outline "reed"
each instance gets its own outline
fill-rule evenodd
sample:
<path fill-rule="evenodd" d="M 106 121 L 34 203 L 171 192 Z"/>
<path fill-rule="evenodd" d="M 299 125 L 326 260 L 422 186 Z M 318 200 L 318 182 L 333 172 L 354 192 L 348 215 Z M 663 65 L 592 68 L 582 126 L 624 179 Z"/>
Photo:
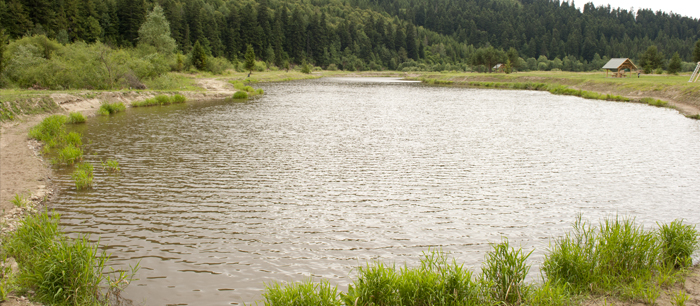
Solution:
<path fill-rule="evenodd" d="M 521 248 L 517 249 L 510 247 L 508 240 L 504 238 L 502 242 L 493 246 L 493 250 L 486 255 L 485 263 L 482 269 L 482 276 L 490 294 L 494 300 L 508 304 L 520 304 L 528 296 L 530 288 L 524 281 L 531 267 L 526 262 L 528 257 L 532 254 L 533 250 L 526 254 Z"/>
<path fill-rule="evenodd" d="M 700 241 L 698 240 L 699 234 L 694 225 L 689 225 L 683 224 L 682 220 L 675 220 L 668 224 L 659 224 L 658 237 L 660 243 L 661 255 L 661 261 L 664 265 L 671 266 L 677 269 L 692 266 L 692 254 L 698 249 Z"/>
<path fill-rule="evenodd" d="M 73 165 L 77 161 L 82 160 L 83 153 L 82 149 L 72 144 L 69 144 L 59 150 L 57 158 L 53 161 L 56 163 L 60 163 L 68 165 Z"/>

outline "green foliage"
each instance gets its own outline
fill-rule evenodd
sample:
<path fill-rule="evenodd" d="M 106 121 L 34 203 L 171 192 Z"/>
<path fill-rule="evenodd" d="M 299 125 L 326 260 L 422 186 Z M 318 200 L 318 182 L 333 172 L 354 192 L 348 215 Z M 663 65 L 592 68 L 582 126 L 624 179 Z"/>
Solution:
<path fill-rule="evenodd" d="M 156 4 L 153 9 L 148 15 L 145 22 L 141 26 L 138 31 L 139 35 L 139 44 L 146 44 L 155 47 L 159 53 L 170 54 L 176 49 L 176 42 L 171 36 L 170 27 L 169 23 L 164 14 L 163 10 L 160 5 Z"/>
<path fill-rule="evenodd" d="M 554 283 L 550 281 L 547 281 L 542 284 L 533 286 L 527 299 L 524 304 L 529 305 L 554 306 L 563 306 L 572 304 L 571 300 L 572 296 L 565 285 L 560 283 Z"/>
<path fill-rule="evenodd" d="M 486 260 L 482 272 L 482 276 L 488 287 L 490 295 L 494 300 L 503 302 L 509 304 L 519 304 L 528 296 L 529 288 L 524 282 L 526 276 L 530 269 L 530 266 L 526 264 L 527 258 L 532 254 L 533 250 L 525 254 L 521 248 L 516 249 L 509 246 L 508 240 L 504 238 L 502 242 L 493 246 L 493 250 L 486 255 Z"/>
<path fill-rule="evenodd" d="M 556 241 L 554 246 L 546 256 L 541 269 L 549 280 L 557 284 L 564 284 L 576 293 L 618 290 L 623 287 L 632 297 L 639 298 L 644 296 L 653 297 L 653 291 L 637 290 L 641 288 L 648 288 L 653 272 L 658 266 L 658 261 L 661 249 L 653 232 L 644 230 L 642 226 L 637 225 L 633 219 L 621 219 L 617 217 L 605 220 L 597 227 L 593 227 L 588 224 L 579 216 L 573 226 L 573 232 L 567 234 Z"/>
<path fill-rule="evenodd" d="M 27 195 L 17 194 L 9 201 L 12 203 L 17 207 L 26 207 L 29 203 L 29 199 Z"/>
<path fill-rule="evenodd" d="M 652 72 L 652 70 L 656 69 L 661 68 L 662 63 L 663 59 L 663 55 L 659 53 L 656 45 L 651 45 L 653 46 L 649 46 L 645 52 L 639 56 L 640 60 L 640 64 L 643 68 L 645 73 L 648 74 Z"/>
<path fill-rule="evenodd" d="M 255 54 L 253 46 L 249 44 L 246 51 L 245 56 L 245 60 L 244 65 L 245 69 L 251 72 L 255 67 Z"/>
<path fill-rule="evenodd" d="M 81 123 L 85 123 L 86 121 L 86 117 L 80 112 L 71 112 L 69 115 L 68 119 L 68 123 L 76 124 Z"/>
<path fill-rule="evenodd" d="M 100 108 L 98 110 L 98 115 L 111 115 L 116 113 L 121 112 L 126 110 L 126 106 L 121 102 L 108 103 L 106 102 L 101 104 Z"/>
<path fill-rule="evenodd" d="M 119 164 L 118 161 L 110 159 L 106 160 L 108 161 L 102 161 L 101 163 L 103 170 L 108 170 L 112 172 L 119 172 L 120 170 Z"/>
<path fill-rule="evenodd" d="M 198 39 L 194 45 L 192 49 L 191 56 L 191 62 L 193 66 L 199 70 L 204 70 L 207 66 L 208 57 L 205 50 L 204 49 L 200 43 Z"/>
<path fill-rule="evenodd" d="M 136 101 L 131 103 L 132 108 L 133 107 L 159 106 L 174 104 L 178 104 L 186 102 L 186 97 L 178 94 L 171 97 L 166 95 L 159 95 L 153 98 L 148 99 L 141 101 Z"/>
<path fill-rule="evenodd" d="M 507 58 L 506 53 L 502 50 L 490 46 L 487 48 L 479 48 L 473 56 L 471 61 L 473 65 L 485 65 L 490 73 L 494 66 L 499 63 L 503 63 Z"/>
<path fill-rule="evenodd" d="M 46 146 L 50 148 L 54 147 L 60 143 L 65 133 L 64 127 L 67 120 L 67 117 L 63 115 L 53 115 L 48 117 L 43 120 L 38 124 L 30 129 L 29 134 L 30 137 L 43 142 Z"/>
<path fill-rule="evenodd" d="M 310 74 L 311 73 L 310 66 L 306 61 L 307 60 L 303 59 L 301 65 L 301 72 L 306 74 Z"/>
<path fill-rule="evenodd" d="M 1 75 L 6 65 L 5 55 L 5 51 L 7 48 L 6 41 L 7 43 L 7 37 L 5 34 L 5 30 L 0 27 L 0 75 Z M 0 85 L 2 85 L 1 82 Z"/>
<path fill-rule="evenodd" d="M 72 144 L 69 144 L 59 150 L 58 155 L 56 162 L 61 163 L 68 165 L 72 165 L 77 161 L 82 159 L 83 153 L 82 149 Z"/>
<path fill-rule="evenodd" d="M 685 306 L 685 304 L 690 298 L 690 296 L 682 289 L 675 293 L 672 297 L 672 305 L 677 306 Z"/>
<path fill-rule="evenodd" d="M 692 55 L 693 55 L 693 61 L 696 62 L 700 62 L 700 40 L 698 40 L 695 44 Z"/>
<path fill-rule="evenodd" d="M 681 65 L 682 65 L 680 57 L 678 53 L 679 52 L 675 52 L 669 63 L 668 69 L 667 73 L 676 75 L 681 69 Z"/>
<path fill-rule="evenodd" d="M 87 236 L 81 236 L 75 239 L 68 238 L 58 229 L 59 215 L 45 212 L 26 217 L 15 231 L 8 234 L 3 240 L 2 250 L 5 255 L 14 257 L 19 265 L 18 285 L 25 290 L 31 289 L 35 292 L 34 296 L 39 302 L 52 305 L 103 305 L 115 294 L 126 286 L 133 276 L 138 267 L 132 269 L 131 273 L 125 273 L 107 274 L 105 270 L 109 256 L 103 251 L 99 251 L 98 246 L 89 242 Z"/>
<path fill-rule="evenodd" d="M 647 97 L 640 99 L 640 102 L 643 103 L 653 106 L 660 107 L 666 107 L 668 106 L 668 102 L 660 100 L 659 100 L 652 98 Z"/>
<path fill-rule="evenodd" d="M 248 97 L 248 95 L 246 91 L 238 91 L 233 94 L 233 99 L 247 99 Z"/>
<path fill-rule="evenodd" d="M 658 234 L 661 246 L 661 259 L 663 264 L 677 268 L 684 268 L 692 265 L 692 254 L 698 250 L 700 241 L 698 239 L 699 234 L 694 225 L 683 224 L 682 220 L 675 220 L 668 224 L 660 224 Z"/>
<path fill-rule="evenodd" d="M 264 305 L 269 306 L 286 306 L 309 305 L 332 306 L 340 306 L 341 304 L 336 286 L 332 286 L 328 281 L 323 280 L 319 283 L 315 283 L 311 280 L 307 281 L 289 284 L 283 287 L 280 283 L 266 284 L 265 290 L 262 295 L 264 299 Z"/>
<path fill-rule="evenodd" d="M 86 189 L 92 187 L 92 182 L 94 177 L 93 174 L 93 166 L 88 163 L 81 163 L 76 165 L 74 172 L 72 174 L 72 178 L 75 183 L 77 191 L 78 190 Z"/>
<path fill-rule="evenodd" d="M 358 267 L 358 277 L 349 288 L 347 294 L 341 293 L 342 300 L 347 305 L 480 305 L 479 286 L 472 278 L 472 273 L 454 261 L 448 261 L 446 256 L 443 252 L 433 250 L 423 254 L 419 268 L 411 268 L 406 266 L 397 271 L 395 267 L 390 267 L 378 262 L 362 267 Z"/>

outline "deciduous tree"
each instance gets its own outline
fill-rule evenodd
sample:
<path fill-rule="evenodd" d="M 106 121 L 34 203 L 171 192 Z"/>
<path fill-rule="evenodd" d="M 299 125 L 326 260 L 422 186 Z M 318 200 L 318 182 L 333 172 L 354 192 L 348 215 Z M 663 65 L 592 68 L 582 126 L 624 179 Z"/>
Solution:
<path fill-rule="evenodd" d="M 141 26 L 138 31 L 139 35 L 139 44 L 142 44 L 154 46 L 159 53 L 170 54 L 176 49 L 176 41 L 171 37 L 171 33 L 169 23 L 165 16 L 162 8 L 156 4 L 153 9 L 148 15 L 145 22 Z"/>

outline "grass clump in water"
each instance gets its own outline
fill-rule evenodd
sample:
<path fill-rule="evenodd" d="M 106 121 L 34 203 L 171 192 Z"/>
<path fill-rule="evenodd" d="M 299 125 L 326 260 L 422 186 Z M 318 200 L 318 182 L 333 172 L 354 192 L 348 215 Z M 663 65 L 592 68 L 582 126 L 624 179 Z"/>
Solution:
<path fill-rule="evenodd" d="M 160 106 L 174 104 L 178 104 L 186 102 L 186 97 L 178 94 L 171 97 L 166 95 L 159 95 L 153 98 L 148 99 L 141 101 L 136 101 L 131 103 L 131 107 L 138 107 L 155 106 L 159 105 Z"/>
<path fill-rule="evenodd" d="M 107 161 L 103 161 L 101 162 L 103 170 L 108 170 L 112 172 L 119 172 L 120 170 L 119 164 L 117 160 L 113 160 L 109 159 Z"/>
<path fill-rule="evenodd" d="M 71 112 L 68 117 L 68 122 L 73 124 L 84 123 L 86 122 L 86 118 L 82 113 L 78 112 Z"/>
<path fill-rule="evenodd" d="M 53 161 L 56 163 L 63 163 L 67 165 L 72 165 L 77 161 L 82 160 L 83 153 L 82 149 L 72 144 L 69 144 L 58 151 L 58 157 Z"/>
<path fill-rule="evenodd" d="M 114 103 L 102 103 L 99 109 L 98 110 L 98 115 L 104 115 L 102 116 L 111 115 L 120 112 L 125 111 L 126 109 L 125 105 L 121 102 L 116 102 Z"/>
<path fill-rule="evenodd" d="M 233 94 L 233 99 L 247 99 L 248 97 L 248 93 L 244 91 L 238 91 Z"/>
<path fill-rule="evenodd" d="M 30 129 L 29 134 L 30 137 L 41 141 L 50 149 L 56 146 L 61 142 L 63 137 L 65 133 L 64 127 L 67 120 L 67 117 L 63 115 L 53 115 L 46 118 L 40 123 Z"/>
<path fill-rule="evenodd" d="M 129 283 L 138 267 L 132 269 L 131 273 L 105 274 L 106 261 L 110 258 L 104 251 L 99 251 L 97 246 L 89 242 L 87 236 L 81 236 L 76 239 L 67 238 L 58 228 L 59 218 L 58 214 L 50 215 L 44 212 L 28 216 L 15 231 L 3 237 L 2 251 L 4 256 L 10 256 L 15 258 L 19 267 L 16 283 L 20 290 L 33 290 L 37 300 L 43 303 L 53 305 L 103 305 L 108 303 L 110 296 L 118 293 Z"/>
<path fill-rule="evenodd" d="M 78 190 L 86 189 L 92 187 L 93 175 L 93 166 L 88 163 L 81 163 L 76 165 L 76 168 L 72 174 L 72 177 L 75 183 L 77 191 Z"/>

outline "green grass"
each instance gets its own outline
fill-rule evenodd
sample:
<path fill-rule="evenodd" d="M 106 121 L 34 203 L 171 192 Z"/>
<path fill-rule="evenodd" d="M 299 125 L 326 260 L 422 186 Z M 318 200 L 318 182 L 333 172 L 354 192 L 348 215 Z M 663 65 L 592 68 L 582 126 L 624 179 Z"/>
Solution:
<path fill-rule="evenodd" d="M 100 108 L 98 110 L 98 115 L 106 116 L 107 115 L 111 115 L 116 113 L 125 111 L 126 109 L 125 105 L 121 102 L 107 103 L 106 102 L 101 104 Z"/>
<path fill-rule="evenodd" d="M 68 123 L 76 124 L 80 123 L 84 123 L 86 122 L 86 118 L 82 113 L 78 112 L 71 112 L 69 115 L 68 119 Z"/>
<path fill-rule="evenodd" d="M 75 183 L 77 190 L 87 189 L 92 187 L 92 182 L 94 177 L 93 174 L 93 166 L 88 163 L 81 163 L 76 165 L 75 169 L 71 176 Z"/>
<path fill-rule="evenodd" d="M 17 207 L 24 208 L 22 207 L 27 207 L 29 203 L 29 197 L 26 195 L 21 194 L 17 194 L 9 201 L 12 203 Z"/>
<path fill-rule="evenodd" d="M 120 167 L 118 161 L 110 159 L 103 161 L 101 163 L 103 170 L 108 170 L 112 172 L 118 172 L 120 171 Z"/>
<path fill-rule="evenodd" d="M 186 102 L 186 97 L 178 94 L 171 97 L 166 95 L 159 95 L 153 98 L 148 99 L 141 101 L 136 101 L 131 103 L 132 108 L 133 107 L 159 106 L 174 104 L 178 104 Z"/>
<path fill-rule="evenodd" d="M 668 102 L 652 98 L 647 97 L 641 99 L 640 102 L 643 103 L 654 106 L 659 107 L 668 107 Z"/>
<path fill-rule="evenodd" d="M 381 262 L 373 262 L 356 268 L 356 276 L 346 292 L 335 293 L 337 289 L 323 280 L 319 285 L 309 281 L 284 285 L 277 283 L 267 286 L 263 295 L 265 305 L 386 305 L 540 305 L 544 306 L 575 305 L 589 295 L 613 296 L 628 300 L 654 304 L 664 289 L 684 280 L 691 255 L 698 250 L 698 233 L 694 226 L 683 224 L 679 221 L 659 225 L 659 230 L 646 230 L 632 218 L 617 217 L 605 219 L 596 226 L 591 225 L 579 216 L 570 232 L 555 240 L 541 267 L 543 282 L 533 284 L 524 282 L 531 266 L 527 262 L 532 250 L 528 253 L 510 246 L 505 238 L 486 255 L 480 275 L 476 275 L 439 251 L 431 250 L 424 253 L 419 266 L 415 267 L 388 265 Z M 688 298 L 676 293 L 676 305 L 682 305 Z"/>
<path fill-rule="evenodd" d="M 64 147 L 58 151 L 58 155 L 54 163 L 61 163 L 67 165 L 73 165 L 77 161 L 82 160 L 83 152 L 82 148 L 77 147 L 72 144 L 69 144 Z"/>
<path fill-rule="evenodd" d="M 108 302 L 110 297 L 124 288 L 132 278 L 138 267 L 133 268 L 130 273 L 124 272 L 113 274 L 106 273 L 106 263 L 109 258 L 109 254 L 99 250 L 98 246 L 89 242 L 87 236 L 80 236 L 74 239 L 66 237 L 59 229 L 59 215 L 45 212 L 26 217 L 17 229 L 3 237 L 2 252 L 4 256 L 10 256 L 15 258 L 19 267 L 19 272 L 16 278 L 16 285 L 20 291 L 32 290 L 37 301 L 50 305 L 104 305 Z"/>
<path fill-rule="evenodd" d="M 54 147 L 60 143 L 62 138 L 65 133 L 64 127 L 67 120 L 67 117 L 63 115 L 53 115 L 46 118 L 40 123 L 30 129 L 29 134 L 30 138 L 36 139 L 43 142 L 47 146 L 50 148 Z"/>
<path fill-rule="evenodd" d="M 233 99 L 246 99 L 248 98 L 248 94 L 244 91 L 238 91 L 233 94 Z"/>

